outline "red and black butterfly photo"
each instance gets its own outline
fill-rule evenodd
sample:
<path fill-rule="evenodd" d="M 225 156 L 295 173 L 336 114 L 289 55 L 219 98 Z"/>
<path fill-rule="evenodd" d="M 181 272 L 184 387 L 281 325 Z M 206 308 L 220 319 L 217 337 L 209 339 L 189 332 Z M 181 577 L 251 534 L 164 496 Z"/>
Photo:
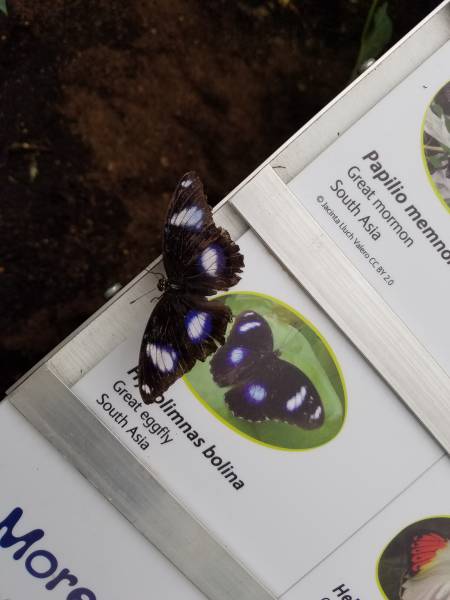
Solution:
<path fill-rule="evenodd" d="M 378 577 L 380 586 L 388 600 L 450 600 L 450 517 L 433 517 L 415 523 L 402 530 L 390 543 L 384 551 L 380 559 L 378 567 Z"/>
<path fill-rule="evenodd" d="M 164 229 L 162 258 L 166 275 L 159 280 L 158 287 L 162 294 L 149 318 L 143 337 L 139 355 L 138 378 L 141 395 L 145 403 L 150 403 L 160 396 L 179 378 L 189 371 L 198 360 L 203 361 L 225 341 L 226 328 L 232 317 L 231 311 L 224 303 L 208 301 L 207 297 L 228 289 L 238 283 L 244 264 L 243 256 L 227 231 L 215 225 L 200 179 L 196 173 L 188 172 L 179 181 L 169 206 Z"/>

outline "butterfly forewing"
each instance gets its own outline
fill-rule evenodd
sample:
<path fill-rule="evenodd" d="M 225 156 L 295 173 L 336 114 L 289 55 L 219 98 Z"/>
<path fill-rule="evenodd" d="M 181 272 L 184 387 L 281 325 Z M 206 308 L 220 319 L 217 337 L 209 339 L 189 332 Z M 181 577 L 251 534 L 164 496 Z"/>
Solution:
<path fill-rule="evenodd" d="M 260 363 L 262 358 L 267 354 L 273 352 L 273 337 L 270 327 L 265 319 L 255 311 L 243 311 L 236 317 L 232 328 L 225 344 L 216 352 L 211 361 L 211 371 L 214 381 L 221 386 L 233 385 L 246 379 L 246 373 Z"/>
<path fill-rule="evenodd" d="M 214 225 L 211 209 L 207 203 L 200 179 L 194 172 L 189 172 L 181 180 L 176 189 L 169 208 L 164 232 L 163 253 L 164 262 L 168 278 L 179 285 L 180 289 L 203 296 L 211 295 L 220 290 L 227 290 L 239 281 L 239 274 L 243 267 L 243 258 L 238 247 L 231 239 L 227 231 Z"/>
<path fill-rule="evenodd" d="M 175 190 L 168 208 L 164 230 L 163 241 L 163 259 L 169 280 L 182 273 L 182 265 L 177 264 L 181 258 L 195 251 L 205 232 L 213 225 L 212 211 L 206 200 L 201 180 L 195 172 L 188 172 L 180 180 Z"/>
<path fill-rule="evenodd" d="M 414 537 L 408 551 L 408 561 L 409 565 L 403 576 L 399 598 L 403 600 L 447 600 L 450 596 L 450 541 L 439 533 L 430 531 Z"/>
<path fill-rule="evenodd" d="M 232 328 L 225 344 L 235 345 L 239 344 L 251 349 L 257 350 L 263 352 L 273 352 L 273 337 L 271 329 L 266 319 L 256 312 L 251 310 L 240 312 L 234 320 Z"/>
<path fill-rule="evenodd" d="M 205 295 L 211 295 L 218 291 L 226 291 L 240 280 L 240 273 L 243 267 L 243 258 L 240 253 L 239 246 L 232 241 L 227 231 L 211 226 L 202 241 L 198 246 L 198 251 L 190 255 L 189 260 L 185 262 L 183 280 L 186 288 L 193 292 Z"/>

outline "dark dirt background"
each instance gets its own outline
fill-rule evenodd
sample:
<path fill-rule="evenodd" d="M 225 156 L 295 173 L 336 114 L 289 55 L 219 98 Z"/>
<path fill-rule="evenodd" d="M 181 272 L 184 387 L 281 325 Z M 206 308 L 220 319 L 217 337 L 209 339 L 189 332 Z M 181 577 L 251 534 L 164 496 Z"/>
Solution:
<path fill-rule="evenodd" d="M 126 283 L 159 254 L 161 224 L 172 190 L 181 173 L 195 168 L 205 181 L 211 203 L 217 202 L 348 83 L 359 50 L 359 40 L 371 0 L 339 0 L 327 2 L 312 0 L 270 1 L 183 0 L 9 0 L 9 17 L 0 16 L 0 398 L 4 390 L 104 302 L 103 291 L 115 281 Z M 437 0 L 391 0 L 389 11 L 394 23 L 394 43 L 439 4 Z"/>

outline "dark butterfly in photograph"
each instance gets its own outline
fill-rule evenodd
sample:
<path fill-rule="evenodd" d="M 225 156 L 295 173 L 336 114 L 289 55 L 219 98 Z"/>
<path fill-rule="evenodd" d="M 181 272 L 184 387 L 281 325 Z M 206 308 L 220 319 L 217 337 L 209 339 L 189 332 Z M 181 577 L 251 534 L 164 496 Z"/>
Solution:
<path fill-rule="evenodd" d="M 324 410 L 319 394 L 310 379 L 296 366 L 280 358 L 280 352 L 275 350 L 273 336 L 269 323 L 257 312 L 249 310 L 240 313 L 236 318 L 230 333 L 225 343 L 212 358 L 210 365 L 211 374 L 216 384 L 222 387 L 231 387 L 226 393 L 224 399 L 234 416 L 254 422 L 261 422 L 267 420 L 275 420 L 298 426 L 305 429 L 317 429 L 324 423 Z"/>
<path fill-rule="evenodd" d="M 160 396 L 179 378 L 192 369 L 197 360 L 203 361 L 224 342 L 227 325 L 232 317 L 230 309 L 221 302 L 210 302 L 206 299 L 218 291 L 226 291 L 238 282 L 244 265 L 243 256 L 227 231 L 215 225 L 201 182 L 196 173 L 190 171 L 181 178 L 170 202 L 164 228 L 162 256 L 166 275 L 159 280 L 158 287 L 162 294 L 147 323 L 140 348 L 138 371 L 139 388 L 144 402 L 150 403 Z"/>

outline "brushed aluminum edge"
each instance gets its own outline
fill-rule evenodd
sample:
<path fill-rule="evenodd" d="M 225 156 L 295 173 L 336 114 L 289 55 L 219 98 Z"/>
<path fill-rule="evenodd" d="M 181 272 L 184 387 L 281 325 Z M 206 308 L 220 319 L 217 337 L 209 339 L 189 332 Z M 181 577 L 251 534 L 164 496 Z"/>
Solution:
<path fill-rule="evenodd" d="M 274 596 L 239 562 L 214 537 L 189 511 L 160 484 L 150 470 L 140 462 L 70 390 L 44 365 L 35 371 L 8 399 L 12 404 L 131 524 L 150 542 L 155 546 L 197 587 L 212 600 L 273 600 Z"/>

